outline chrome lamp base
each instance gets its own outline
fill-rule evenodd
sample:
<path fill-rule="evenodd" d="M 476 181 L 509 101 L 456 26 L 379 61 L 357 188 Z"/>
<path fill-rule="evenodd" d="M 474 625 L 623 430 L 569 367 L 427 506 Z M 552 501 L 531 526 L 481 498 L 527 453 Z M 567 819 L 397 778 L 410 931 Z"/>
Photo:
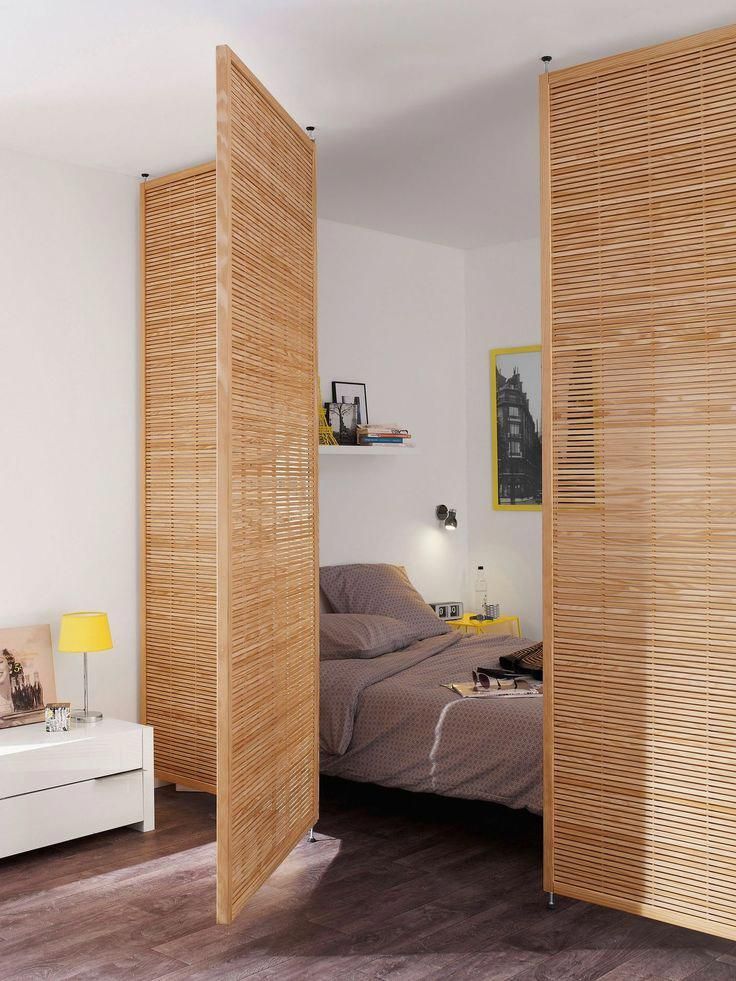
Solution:
<path fill-rule="evenodd" d="M 86 724 L 95 723 L 103 719 L 103 715 L 100 711 L 92 710 L 88 709 L 88 672 L 87 653 L 85 652 L 83 661 L 84 705 L 83 709 L 73 710 L 72 717 L 76 722 Z"/>
<path fill-rule="evenodd" d="M 81 709 L 73 711 L 72 717 L 76 722 L 88 724 L 89 723 L 95 723 L 103 719 L 103 713 L 95 710 L 85 710 Z"/>

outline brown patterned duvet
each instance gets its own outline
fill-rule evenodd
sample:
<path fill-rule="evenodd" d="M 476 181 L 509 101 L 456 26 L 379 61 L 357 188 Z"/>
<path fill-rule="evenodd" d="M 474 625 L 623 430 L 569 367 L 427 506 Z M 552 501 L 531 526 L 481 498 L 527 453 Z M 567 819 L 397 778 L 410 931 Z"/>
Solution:
<path fill-rule="evenodd" d="M 528 639 L 463 635 L 454 633 L 426 639 L 405 649 L 368 660 L 338 660 L 321 662 L 320 735 L 321 769 L 324 774 L 420 792 L 484 800 L 542 813 L 542 698 L 508 698 L 464 699 L 440 685 L 456 681 L 470 681 L 472 668 L 497 665 L 499 656 L 529 645 Z"/>

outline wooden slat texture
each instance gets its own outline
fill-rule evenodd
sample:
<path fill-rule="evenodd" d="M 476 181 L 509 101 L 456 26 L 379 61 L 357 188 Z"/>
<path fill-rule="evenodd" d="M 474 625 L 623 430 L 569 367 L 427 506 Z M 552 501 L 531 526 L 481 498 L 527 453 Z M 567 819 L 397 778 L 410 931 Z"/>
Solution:
<path fill-rule="evenodd" d="M 545 492 L 546 652 L 546 888 L 736 939 L 736 608 L 736 28 L 688 40 L 542 78 L 545 325 L 547 483 Z"/>
<path fill-rule="evenodd" d="M 218 446 L 219 687 L 218 802 L 218 920 L 228 923 L 317 818 L 317 539 L 316 535 L 317 423 L 316 412 L 314 146 L 227 47 L 218 48 L 217 244 Z"/>
<path fill-rule="evenodd" d="M 216 445 L 216 367 L 215 172 L 212 164 L 153 181 L 141 188 L 142 290 L 142 541 L 141 545 L 142 719 L 155 728 L 155 763 L 157 776 L 213 793 L 216 786 Z"/>

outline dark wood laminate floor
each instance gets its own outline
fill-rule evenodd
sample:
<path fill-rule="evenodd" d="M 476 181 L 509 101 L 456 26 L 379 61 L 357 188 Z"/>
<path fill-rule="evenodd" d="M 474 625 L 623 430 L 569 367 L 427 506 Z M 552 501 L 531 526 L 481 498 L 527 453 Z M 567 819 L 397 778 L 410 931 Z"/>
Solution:
<path fill-rule="evenodd" d="M 576 902 L 561 900 L 555 913 L 545 910 L 540 885 L 540 821 L 532 816 L 480 804 L 405 794 L 333 781 L 324 782 L 318 844 L 303 843 L 267 883 L 233 927 L 214 925 L 214 803 L 206 795 L 178 794 L 170 787 L 157 792 L 157 831 L 146 836 L 125 829 L 0 862 L 0 979 L 241 979 L 441 979 L 560 979 L 622 981 L 721 981 L 736 978 L 736 944 Z"/>

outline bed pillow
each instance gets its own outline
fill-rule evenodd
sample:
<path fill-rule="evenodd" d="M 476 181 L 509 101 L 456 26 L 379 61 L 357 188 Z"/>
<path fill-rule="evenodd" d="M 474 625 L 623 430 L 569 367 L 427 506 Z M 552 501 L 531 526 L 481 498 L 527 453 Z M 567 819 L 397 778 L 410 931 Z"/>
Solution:
<path fill-rule="evenodd" d="M 320 584 L 333 610 L 338 613 L 355 613 L 381 615 L 395 618 L 416 632 L 418 640 L 451 632 L 451 628 L 437 617 L 434 611 L 422 598 L 412 585 L 403 567 L 386 564 L 349 564 L 336 566 L 328 566 L 320 568 Z"/>
<path fill-rule="evenodd" d="M 372 658 L 401 649 L 418 640 L 418 632 L 395 618 L 381 615 L 342 613 L 321 613 L 320 618 L 320 659 L 325 660 L 359 658 Z"/>

